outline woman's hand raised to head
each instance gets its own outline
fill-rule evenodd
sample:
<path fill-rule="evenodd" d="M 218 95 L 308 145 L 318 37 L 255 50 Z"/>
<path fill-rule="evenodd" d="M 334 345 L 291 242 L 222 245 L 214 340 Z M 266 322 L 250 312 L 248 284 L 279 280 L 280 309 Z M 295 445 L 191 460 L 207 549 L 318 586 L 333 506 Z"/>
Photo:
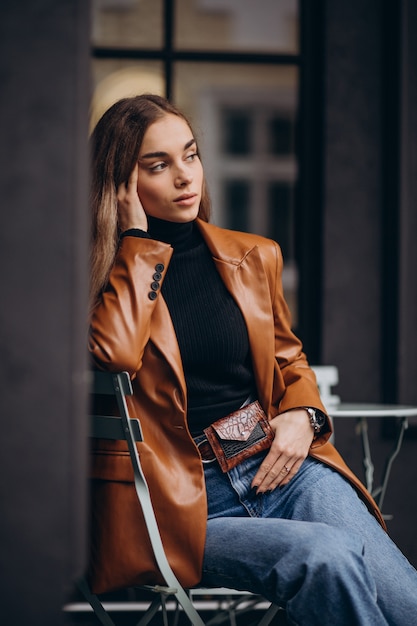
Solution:
<path fill-rule="evenodd" d="M 118 217 L 119 227 L 122 232 L 132 228 L 136 228 L 147 231 L 148 227 L 147 217 L 139 197 L 137 189 L 138 173 L 138 164 L 136 164 L 129 177 L 128 181 L 119 185 L 117 192 L 118 210 Z"/>

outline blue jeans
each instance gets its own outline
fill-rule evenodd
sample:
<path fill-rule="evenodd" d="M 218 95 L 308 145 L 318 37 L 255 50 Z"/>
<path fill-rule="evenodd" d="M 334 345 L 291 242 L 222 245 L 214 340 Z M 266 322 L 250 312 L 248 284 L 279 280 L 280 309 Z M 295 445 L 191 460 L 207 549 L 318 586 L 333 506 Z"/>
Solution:
<path fill-rule="evenodd" d="M 289 622 L 302 626 L 380 626 L 388 624 L 398 626 L 415 626 L 417 622 L 417 573 L 367 509 L 349 483 L 339 474 L 320 462 L 307 458 L 299 471 L 289 484 L 270 493 L 258 495 L 251 488 L 251 482 L 265 454 L 261 453 L 245 461 L 224 475 L 216 462 L 204 464 L 208 503 L 207 535 L 201 584 L 205 586 L 221 586 L 254 592 L 285 608 Z"/>

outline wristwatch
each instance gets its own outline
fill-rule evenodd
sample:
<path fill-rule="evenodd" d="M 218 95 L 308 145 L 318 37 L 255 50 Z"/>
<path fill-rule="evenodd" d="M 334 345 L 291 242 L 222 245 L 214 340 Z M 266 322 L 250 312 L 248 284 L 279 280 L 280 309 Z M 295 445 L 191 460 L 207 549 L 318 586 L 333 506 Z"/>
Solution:
<path fill-rule="evenodd" d="M 314 409 L 310 407 L 304 407 L 306 411 L 307 411 L 309 415 L 310 423 L 315 433 L 319 433 L 325 424 L 326 422 L 326 417 L 321 411 Z"/>

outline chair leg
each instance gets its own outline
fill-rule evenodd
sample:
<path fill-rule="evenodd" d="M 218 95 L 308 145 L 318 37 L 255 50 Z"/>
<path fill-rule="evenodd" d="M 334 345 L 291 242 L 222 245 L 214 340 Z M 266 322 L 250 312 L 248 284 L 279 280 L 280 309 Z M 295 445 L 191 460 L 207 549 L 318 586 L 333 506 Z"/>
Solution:
<path fill-rule="evenodd" d="M 161 605 L 161 602 L 160 597 L 152 602 L 145 612 L 145 613 L 141 619 L 137 622 L 136 626 L 147 626 L 151 621 L 157 612 L 158 612 Z"/>
<path fill-rule="evenodd" d="M 248 596 L 244 596 L 233 601 L 232 598 L 226 599 L 227 607 L 226 607 L 218 612 L 210 619 L 206 622 L 206 626 L 218 626 L 221 624 L 229 624 L 229 626 L 237 626 L 236 616 L 241 616 L 252 611 L 256 606 L 260 599 L 256 595 L 248 594 Z M 282 609 L 278 605 L 271 604 L 259 622 L 257 622 L 257 626 L 268 626 L 272 621 L 275 615 Z"/>
<path fill-rule="evenodd" d="M 263 617 L 259 623 L 258 626 L 268 626 L 271 622 L 274 617 L 281 609 L 277 605 L 271 604 L 271 605 L 268 609 Z"/>
<path fill-rule="evenodd" d="M 161 596 L 161 605 L 163 620 L 163 626 L 169 626 L 168 619 L 168 617 L 166 605 L 166 596 Z"/>
<path fill-rule="evenodd" d="M 190 622 L 194 626 L 206 626 L 197 612 L 189 597 L 182 587 L 178 587 L 177 591 L 175 595 L 177 601 L 181 606 L 184 611 Z"/>
<path fill-rule="evenodd" d="M 88 584 L 85 578 L 82 578 L 77 581 L 77 586 L 84 596 L 86 600 L 90 605 L 92 607 L 95 614 L 98 619 L 103 626 L 115 626 L 113 621 L 105 610 L 102 604 L 96 595 L 91 592 Z"/>

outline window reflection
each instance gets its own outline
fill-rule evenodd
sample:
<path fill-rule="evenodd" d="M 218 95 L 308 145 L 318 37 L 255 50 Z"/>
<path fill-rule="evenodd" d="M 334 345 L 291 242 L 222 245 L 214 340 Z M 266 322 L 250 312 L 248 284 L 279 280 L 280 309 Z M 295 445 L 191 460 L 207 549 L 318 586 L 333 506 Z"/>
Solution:
<path fill-rule="evenodd" d="M 287 115 L 284 113 L 279 113 L 272 116 L 268 123 L 269 150 L 272 155 L 291 155 L 294 151 L 294 127 L 293 112 L 289 112 Z"/>
<path fill-rule="evenodd" d="M 163 67 L 160 62 L 108 60 L 95 59 L 93 65 L 94 90 L 91 104 L 90 125 L 92 129 L 103 113 L 115 102 L 124 97 L 128 97 L 143 93 L 155 93 L 165 96 L 165 88 L 163 74 Z"/>
<path fill-rule="evenodd" d="M 223 153 L 233 156 L 250 154 L 252 147 L 252 117 L 248 112 L 237 109 L 223 110 L 222 120 Z"/>
<path fill-rule="evenodd" d="M 267 193 L 269 231 L 271 237 L 280 243 L 284 258 L 288 260 L 293 259 L 293 243 L 292 239 L 293 211 L 293 186 L 290 182 L 276 181 L 268 183 Z"/>
<path fill-rule="evenodd" d="M 250 185 L 248 181 L 244 180 L 237 180 L 229 179 L 224 181 L 225 217 L 225 222 L 227 227 L 233 230 L 244 231 L 248 232 L 249 228 L 250 193 Z"/>
<path fill-rule="evenodd" d="M 233 51 L 278 52 L 292 54 L 298 53 L 298 0 L 177 0 L 176 4 L 175 35 L 176 46 L 180 49 L 195 49 Z"/>
<path fill-rule="evenodd" d="M 92 40 L 94 45 L 108 47 L 137 48 L 159 48 L 163 46 L 163 0 L 92 0 Z"/>

